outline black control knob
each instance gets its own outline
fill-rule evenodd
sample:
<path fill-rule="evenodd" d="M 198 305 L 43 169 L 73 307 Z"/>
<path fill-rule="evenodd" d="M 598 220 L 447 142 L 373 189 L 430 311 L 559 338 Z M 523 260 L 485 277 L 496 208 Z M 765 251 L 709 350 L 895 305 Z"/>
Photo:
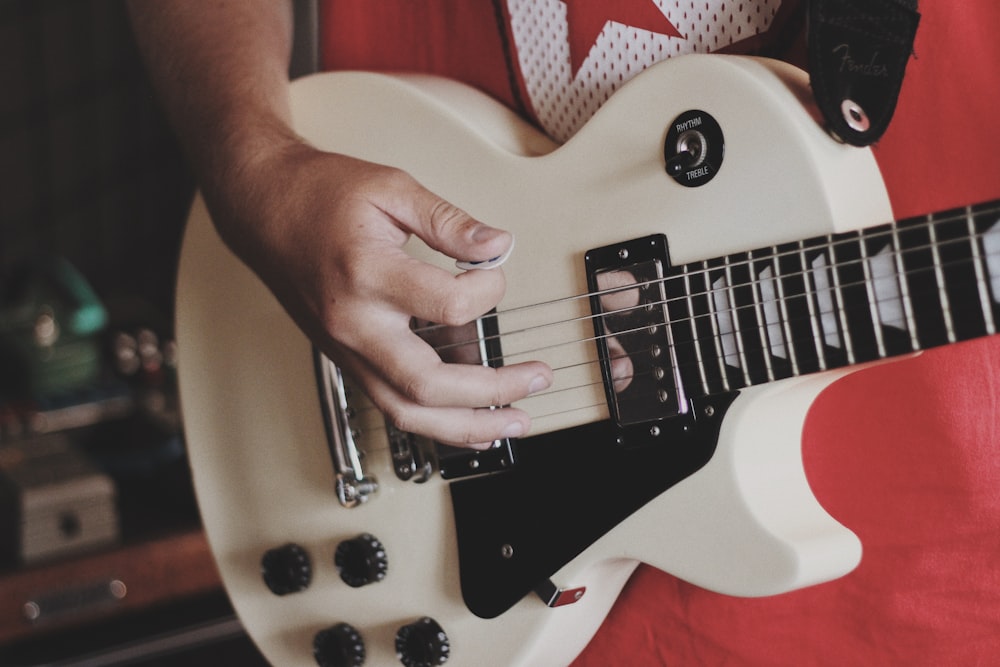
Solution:
<path fill-rule="evenodd" d="M 311 583 L 312 569 L 310 557 L 303 547 L 293 543 L 289 543 L 269 550 L 263 556 L 261 562 L 261 571 L 265 584 L 275 595 L 282 596 L 304 590 Z"/>
<path fill-rule="evenodd" d="M 357 537 L 341 542 L 336 549 L 334 557 L 334 563 L 343 581 L 353 587 L 359 587 L 385 579 L 388 567 L 388 561 L 385 549 L 381 542 L 375 537 L 368 533 L 363 533 Z"/>
<path fill-rule="evenodd" d="M 401 627 L 397 632 L 395 641 L 397 656 L 405 667 L 430 667 L 443 664 L 448 660 L 450 653 L 450 644 L 446 634 L 438 623 L 429 617 L 425 617 L 413 623 Z"/>
<path fill-rule="evenodd" d="M 360 635 L 355 628 L 346 623 L 340 623 L 315 634 L 313 645 L 314 656 L 319 667 L 360 667 L 364 663 L 366 655 L 364 643 Z"/>

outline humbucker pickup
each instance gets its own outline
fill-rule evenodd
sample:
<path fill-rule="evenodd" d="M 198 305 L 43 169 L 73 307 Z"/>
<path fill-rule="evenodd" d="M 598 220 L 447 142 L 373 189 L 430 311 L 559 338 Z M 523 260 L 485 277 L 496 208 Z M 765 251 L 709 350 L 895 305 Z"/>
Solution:
<path fill-rule="evenodd" d="M 620 428 L 657 421 L 686 413 L 688 408 L 667 311 L 667 298 L 664 286 L 664 276 L 669 264 L 666 238 L 662 235 L 655 235 L 590 250 L 585 256 L 587 277 L 594 317 L 593 321 L 607 400 L 612 416 Z"/>

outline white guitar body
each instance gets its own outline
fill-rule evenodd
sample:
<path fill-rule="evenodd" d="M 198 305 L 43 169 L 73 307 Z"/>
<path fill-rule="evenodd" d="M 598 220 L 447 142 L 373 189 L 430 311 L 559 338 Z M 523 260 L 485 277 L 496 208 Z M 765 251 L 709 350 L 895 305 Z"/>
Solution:
<path fill-rule="evenodd" d="M 359 433 L 367 473 L 379 478 L 379 488 L 366 503 L 347 509 L 338 500 L 310 344 L 263 285 L 222 245 L 200 200 L 192 212 L 182 254 L 177 307 L 181 395 L 190 456 L 201 512 L 224 582 L 245 627 L 268 659 L 281 667 L 314 665 L 313 637 L 323 629 L 345 621 L 360 632 L 370 665 L 397 665 L 396 629 L 430 615 L 444 628 L 450 643 L 449 665 L 566 665 L 587 645 L 639 561 L 712 590 L 744 597 L 776 594 L 843 576 L 858 564 L 862 550 L 855 536 L 826 513 L 810 492 L 800 456 L 802 425 L 817 394 L 847 371 L 824 372 L 742 389 L 724 416 L 714 455 L 702 469 L 655 497 L 548 577 L 557 589 L 587 589 L 577 602 L 552 608 L 531 593 L 494 619 L 479 618 L 463 602 L 450 482 L 435 474 L 423 485 L 396 479 L 380 417 L 369 410 Z M 499 105 L 459 85 L 432 79 L 341 73 L 316 75 L 293 84 L 294 125 L 306 139 L 323 149 L 405 168 L 429 188 L 481 220 L 515 233 L 517 245 L 505 267 L 509 289 L 500 311 L 587 293 L 583 256 L 590 249 L 656 233 L 666 234 L 673 265 L 892 220 L 892 214 L 872 153 L 840 144 L 826 135 L 804 104 L 810 96 L 804 73 L 772 61 L 720 56 L 688 56 L 651 68 L 623 87 L 570 143 L 558 147 Z M 715 178 L 701 187 L 682 187 L 664 171 L 663 142 L 672 120 L 690 109 L 706 110 L 725 132 L 725 159 Z M 378 536 L 389 558 L 385 580 L 355 589 L 342 582 L 332 562 L 337 543 L 365 532 Z M 261 554 L 286 543 L 300 544 L 311 556 L 313 577 L 307 590 L 277 597 L 261 581 Z M 573 410 L 557 392 L 544 407 L 530 406 L 536 435 L 609 419 L 598 369 L 590 407 Z M 612 461 L 595 461 L 605 481 L 591 493 L 608 497 L 630 483 L 631 471 L 616 468 Z M 413 243 L 413 253 L 452 269 L 453 262 Z M 579 338 L 593 337 L 592 325 L 584 321 Z M 541 346 L 529 336 L 522 350 Z"/>

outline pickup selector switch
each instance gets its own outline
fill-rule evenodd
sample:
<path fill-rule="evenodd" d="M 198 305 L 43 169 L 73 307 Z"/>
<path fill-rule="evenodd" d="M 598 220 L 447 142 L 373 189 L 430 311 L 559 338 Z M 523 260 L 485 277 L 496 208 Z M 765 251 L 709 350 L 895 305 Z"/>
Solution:
<path fill-rule="evenodd" d="M 383 545 L 377 538 L 368 533 L 364 533 L 354 538 L 343 541 L 338 546 L 334 555 L 334 563 L 343 581 L 349 585 L 355 588 L 383 580 L 387 574 L 388 566 L 387 554 Z"/>
<path fill-rule="evenodd" d="M 714 117 L 702 110 L 689 110 L 673 120 L 668 128 L 664 146 L 664 156 L 666 171 L 677 183 L 686 187 L 697 187 L 705 184 L 712 180 L 721 168 L 725 152 L 725 140 L 721 127 Z"/>
<path fill-rule="evenodd" d="M 364 643 L 358 631 L 352 626 L 346 623 L 340 623 L 329 628 L 320 631 L 315 635 L 313 645 L 314 656 L 319 667 L 359 667 L 364 664 L 366 653 Z"/>
<path fill-rule="evenodd" d="M 304 548 L 297 544 L 290 543 L 268 550 L 263 556 L 261 562 L 261 571 L 265 584 L 275 595 L 282 596 L 301 591 L 308 587 L 311 582 L 312 572 L 311 560 Z"/>
<path fill-rule="evenodd" d="M 436 621 L 429 617 L 425 617 L 413 623 L 403 626 L 397 631 L 395 643 L 398 659 L 407 667 L 431 667 L 446 663 L 450 655 L 450 645 L 447 635 Z"/>

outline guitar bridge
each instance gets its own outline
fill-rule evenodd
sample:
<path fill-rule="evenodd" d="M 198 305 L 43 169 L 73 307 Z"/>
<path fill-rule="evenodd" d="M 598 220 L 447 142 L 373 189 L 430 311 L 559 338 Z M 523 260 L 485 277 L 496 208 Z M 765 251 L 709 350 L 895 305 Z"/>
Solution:
<path fill-rule="evenodd" d="M 354 439 L 354 431 L 350 422 L 351 413 L 348 403 L 348 395 L 340 369 L 316 349 L 314 354 L 321 404 L 327 435 L 327 440 L 335 470 L 336 492 L 339 501 L 344 507 L 352 508 L 367 501 L 378 489 L 378 483 L 375 477 L 366 475 L 363 470 L 361 453 Z"/>
<path fill-rule="evenodd" d="M 687 413 L 689 408 L 682 382 L 668 315 L 664 276 L 669 264 L 666 238 L 662 235 L 654 235 L 591 250 L 585 256 L 587 279 L 591 297 L 594 327 L 606 396 L 612 416 L 619 429 L 628 430 Z"/>
<path fill-rule="evenodd" d="M 461 326 L 444 326 L 426 322 L 411 323 L 418 335 L 434 348 L 444 362 L 475 364 L 497 367 L 503 366 L 503 356 L 497 322 L 492 313 Z M 515 439 L 506 438 L 494 441 L 491 447 L 483 451 L 434 443 L 434 450 L 442 479 L 450 479 L 487 474 L 509 470 L 517 461 Z"/>

